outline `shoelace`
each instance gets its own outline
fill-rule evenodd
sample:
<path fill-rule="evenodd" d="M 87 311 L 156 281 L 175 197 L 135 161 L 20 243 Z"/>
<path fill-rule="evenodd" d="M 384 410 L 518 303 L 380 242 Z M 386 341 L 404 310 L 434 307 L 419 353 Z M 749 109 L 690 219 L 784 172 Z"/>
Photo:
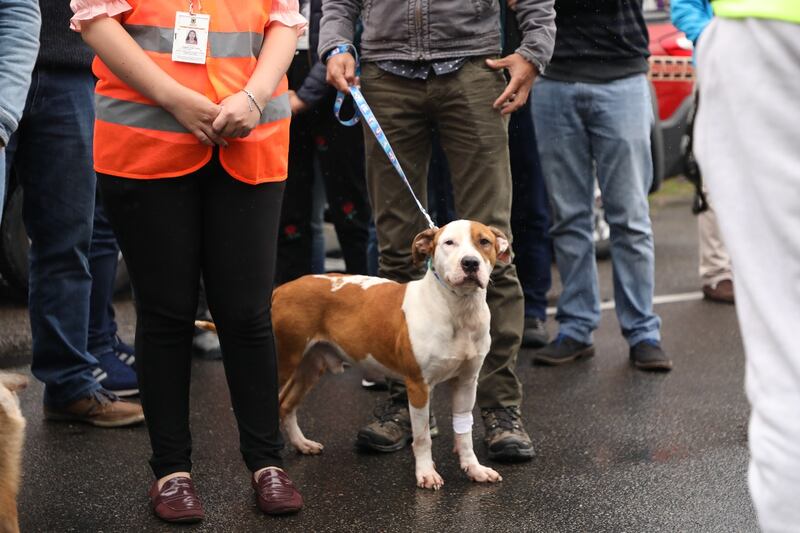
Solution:
<path fill-rule="evenodd" d="M 117 395 L 105 389 L 101 388 L 93 392 L 91 395 L 97 402 L 104 406 L 119 400 Z"/>
<path fill-rule="evenodd" d="M 398 414 L 405 407 L 391 398 L 390 399 L 376 406 L 373 412 L 374 417 L 380 422 L 383 423 L 390 421 L 399 422 Z"/>
<path fill-rule="evenodd" d="M 490 427 L 493 429 L 497 427 L 507 430 L 513 430 L 521 428 L 518 422 L 520 418 L 519 414 L 513 410 L 508 408 L 491 410 L 488 419 L 490 416 Z"/>

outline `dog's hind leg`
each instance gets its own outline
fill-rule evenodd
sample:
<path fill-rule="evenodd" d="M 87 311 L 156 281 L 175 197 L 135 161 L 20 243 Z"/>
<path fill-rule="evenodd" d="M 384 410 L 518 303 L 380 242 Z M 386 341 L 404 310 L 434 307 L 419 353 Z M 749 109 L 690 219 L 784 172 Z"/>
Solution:
<path fill-rule="evenodd" d="M 332 346 L 326 343 L 317 343 L 309 346 L 300 363 L 296 368 L 282 389 L 279 396 L 281 419 L 282 425 L 290 442 L 301 454 L 319 454 L 323 449 L 323 445 L 305 437 L 297 422 L 297 409 L 300 403 L 305 396 L 325 372 L 339 373 L 343 372 L 343 364 L 336 351 Z"/>

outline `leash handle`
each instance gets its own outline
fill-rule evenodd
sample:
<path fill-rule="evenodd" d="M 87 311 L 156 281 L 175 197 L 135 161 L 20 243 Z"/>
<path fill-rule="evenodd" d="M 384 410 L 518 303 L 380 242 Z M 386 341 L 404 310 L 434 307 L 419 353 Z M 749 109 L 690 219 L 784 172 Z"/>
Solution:
<path fill-rule="evenodd" d="M 345 126 L 352 126 L 356 124 L 363 118 L 391 163 L 406 185 L 420 211 L 426 219 L 429 228 L 435 229 L 436 226 L 416 195 L 391 146 L 386 136 L 359 88 L 351 85 L 348 89 L 354 101 L 356 112 L 350 120 L 341 120 L 340 115 L 341 108 L 345 98 L 345 94 L 338 90 L 334 106 L 334 114 L 341 124 Z M 330 52 L 329 58 L 342 53 L 350 53 L 354 56 L 356 63 L 356 74 L 360 76 L 360 65 L 355 47 L 349 45 L 340 45 Z"/>

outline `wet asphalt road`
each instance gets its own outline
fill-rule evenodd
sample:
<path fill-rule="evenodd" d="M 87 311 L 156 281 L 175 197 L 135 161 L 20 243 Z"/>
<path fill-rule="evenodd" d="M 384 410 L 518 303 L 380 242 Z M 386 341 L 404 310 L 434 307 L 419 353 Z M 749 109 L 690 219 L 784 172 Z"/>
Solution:
<path fill-rule="evenodd" d="M 446 390 L 438 390 L 434 403 L 443 434 L 433 442 L 434 458 L 446 485 L 437 493 L 415 489 L 411 449 L 392 454 L 362 454 L 353 448 L 355 432 L 368 419 L 381 394 L 360 389 L 356 371 L 324 378 L 305 403 L 299 421 L 308 437 L 325 443 L 325 452 L 319 457 L 302 457 L 286 449 L 286 468 L 305 496 L 306 508 L 294 517 L 272 518 L 261 515 L 255 505 L 247 473 L 240 458 L 236 431 L 220 362 L 195 361 L 193 368 L 194 477 L 208 516 L 201 525 L 178 527 L 162 524 L 148 512 L 146 492 L 152 479 L 146 461 L 149 451 L 145 428 L 102 430 L 78 425 L 43 423 L 41 409 L 42 386 L 35 382 L 20 397 L 28 422 L 23 481 L 19 504 L 23 532 L 260 531 L 336 532 L 363 531 L 706 532 L 756 531 L 755 515 L 746 490 L 746 426 L 748 409 L 743 390 L 743 352 L 733 307 L 694 300 L 657 306 L 663 321 L 664 347 L 674 359 L 675 369 L 670 374 L 649 374 L 631 369 L 613 310 L 605 311 L 596 338 L 597 355 L 593 359 L 560 368 L 532 367 L 529 352 L 521 352 L 517 370 L 525 387 L 524 414 L 538 454 L 531 463 L 497 466 L 505 481 L 493 486 L 473 484 L 464 477 L 453 454 Z M 654 208 L 657 264 L 657 295 L 697 291 L 696 224 L 685 204 Z M 0 307 L 0 329 L 23 322 L 16 308 Z M 604 261 L 600 270 L 604 299 L 611 297 L 610 264 Z M 118 304 L 125 333 L 130 334 L 132 313 L 129 301 Z M 476 414 L 475 439 L 479 459 L 486 461 L 480 419 Z"/>

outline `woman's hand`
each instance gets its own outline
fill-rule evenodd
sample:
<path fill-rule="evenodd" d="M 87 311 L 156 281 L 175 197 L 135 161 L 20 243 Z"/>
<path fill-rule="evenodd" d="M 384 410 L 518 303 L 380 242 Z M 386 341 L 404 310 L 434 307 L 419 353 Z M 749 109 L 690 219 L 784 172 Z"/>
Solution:
<path fill-rule="evenodd" d="M 222 106 L 214 103 L 202 94 L 187 88 L 185 88 L 164 104 L 164 108 L 174 116 L 178 122 L 198 138 L 201 143 L 210 146 L 218 145 L 227 146 L 227 142 L 213 129 L 213 124 L 222 112 Z"/>
<path fill-rule="evenodd" d="M 227 97 L 220 103 L 221 111 L 213 122 L 212 126 L 216 134 L 222 137 L 230 138 L 237 137 L 241 138 L 247 137 L 250 133 L 259 123 L 261 115 L 259 111 L 244 92 L 237 92 Z"/>

